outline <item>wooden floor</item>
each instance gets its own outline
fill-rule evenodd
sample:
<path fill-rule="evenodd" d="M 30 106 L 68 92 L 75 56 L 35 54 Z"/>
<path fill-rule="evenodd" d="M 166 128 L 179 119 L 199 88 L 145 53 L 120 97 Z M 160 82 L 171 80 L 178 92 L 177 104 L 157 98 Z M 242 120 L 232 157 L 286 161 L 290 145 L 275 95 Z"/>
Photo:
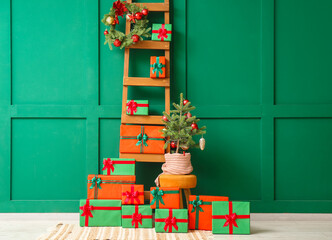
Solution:
<path fill-rule="evenodd" d="M 247 239 L 270 240 L 278 240 L 276 239 L 285 240 L 332 240 L 332 214 L 251 214 L 251 230 L 252 234 L 247 236 L 241 236 L 235 235 L 231 236 L 227 235 L 215 235 L 215 239 L 243 240 Z M 18 240 L 22 239 L 26 240 L 35 239 L 42 234 L 46 232 L 46 230 L 60 222 L 67 223 L 78 223 L 78 214 L 74 213 L 66 214 L 61 213 L 25 214 L 0 214 L 0 240 L 9 240 L 13 239 Z"/>

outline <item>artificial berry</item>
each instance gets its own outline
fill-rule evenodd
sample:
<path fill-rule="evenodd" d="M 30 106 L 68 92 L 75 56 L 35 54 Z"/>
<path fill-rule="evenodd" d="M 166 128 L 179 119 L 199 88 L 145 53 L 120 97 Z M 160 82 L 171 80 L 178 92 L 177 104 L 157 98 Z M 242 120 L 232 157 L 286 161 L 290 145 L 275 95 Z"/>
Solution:
<path fill-rule="evenodd" d="M 176 148 L 177 147 L 175 142 L 173 140 L 170 144 L 171 148 Z"/>
<path fill-rule="evenodd" d="M 163 121 L 168 122 L 169 121 L 167 117 L 165 116 L 162 117 Z"/>
<path fill-rule="evenodd" d="M 144 9 L 140 12 L 145 16 L 148 15 L 149 12 L 148 9 Z"/>
<path fill-rule="evenodd" d="M 104 35 L 107 35 L 109 33 L 107 29 L 104 31 Z"/>
<path fill-rule="evenodd" d="M 194 129 L 198 129 L 198 125 L 195 123 L 193 123 L 191 124 L 192 130 Z"/>
<path fill-rule="evenodd" d="M 113 44 L 114 44 L 115 47 L 120 47 L 122 42 L 118 39 L 116 39 Z"/>
<path fill-rule="evenodd" d="M 132 36 L 133 42 L 138 42 L 140 39 L 138 35 L 134 35 Z"/>
<path fill-rule="evenodd" d="M 186 99 L 184 100 L 183 101 L 183 105 L 185 105 L 190 101 Z"/>
<path fill-rule="evenodd" d="M 142 19 L 142 15 L 144 15 L 140 12 L 138 12 L 135 14 L 135 18 L 138 20 L 141 20 Z"/>

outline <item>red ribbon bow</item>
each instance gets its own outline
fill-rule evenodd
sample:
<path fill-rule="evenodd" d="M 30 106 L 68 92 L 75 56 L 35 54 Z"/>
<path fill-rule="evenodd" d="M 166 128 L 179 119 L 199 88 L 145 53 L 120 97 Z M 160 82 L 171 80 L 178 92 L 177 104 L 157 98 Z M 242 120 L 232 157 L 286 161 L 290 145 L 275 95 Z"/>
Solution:
<path fill-rule="evenodd" d="M 166 232 L 168 227 L 169 228 L 169 232 L 172 232 L 172 227 L 174 227 L 177 231 L 178 229 L 178 227 L 176 223 L 177 223 L 177 219 L 174 217 L 168 216 L 165 220 L 165 225 L 164 229 Z"/>
<path fill-rule="evenodd" d="M 105 158 L 103 162 L 104 166 L 102 170 L 106 170 L 107 168 L 107 175 L 111 175 L 110 174 L 111 169 L 113 173 L 114 171 L 114 162 L 109 158 L 106 159 Z"/>
<path fill-rule="evenodd" d="M 226 221 L 224 225 L 222 226 L 225 227 L 229 225 L 235 225 L 233 226 L 238 227 L 237 222 L 236 224 L 236 220 L 237 216 L 236 213 L 231 213 L 233 214 L 225 215 L 225 217 Z"/>
<path fill-rule="evenodd" d="M 130 115 L 132 115 L 137 112 L 137 106 L 138 106 L 137 102 L 133 101 L 135 100 L 131 100 L 125 105 L 128 106 L 127 112 L 129 113 L 130 111 Z"/>
<path fill-rule="evenodd" d="M 140 213 L 136 213 L 136 212 L 132 214 L 132 226 L 136 225 L 135 226 L 135 228 L 138 228 L 138 224 L 139 222 L 142 226 L 142 214 Z"/>
<path fill-rule="evenodd" d="M 89 203 L 85 204 L 82 208 L 83 212 L 81 216 L 91 217 L 92 218 L 93 216 L 91 212 L 93 210 L 93 206 L 89 205 Z"/>
<path fill-rule="evenodd" d="M 127 204 L 129 201 L 130 199 L 132 205 L 133 204 L 134 204 L 135 199 L 137 203 L 140 204 L 140 201 L 138 197 L 139 197 L 140 193 L 139 191 L 135 191 L 134 188 L 136 186 L 132 185 L 131 186 L 131 190 L 130 192 L 128 191 L 122 193 L 123 196 L 126 196 L 125 203 Z M 143 194 L 142 192 L 141 194 Z"/>

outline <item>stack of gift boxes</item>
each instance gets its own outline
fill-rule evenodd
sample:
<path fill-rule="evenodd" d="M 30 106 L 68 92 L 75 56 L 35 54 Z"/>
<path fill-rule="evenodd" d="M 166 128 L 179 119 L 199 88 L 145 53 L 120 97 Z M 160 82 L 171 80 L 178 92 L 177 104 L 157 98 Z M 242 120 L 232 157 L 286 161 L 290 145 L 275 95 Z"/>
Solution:
<path fill-rule="evenodd" d="M 249 202 L 235 202 L 229 201 L 228 197 L 218 196 L 209 196 L 189 195 L 188 209 L 180 209 L 180 196 L 181 192 L 179 188 L 154 187 L 150 188 L 150 199 L 149 204 L 145 205 L 144 198 L 144 185 L 136 184 L 135 167 L 135 159 L 115 158 L 104 158 L 103 163 L 102 175 L 88 175 L 88 189 L 87 200 L 80 200 L 80 227 L 111 227 L 136 228 L 152 228 L 154 223 L 155 231 L 162 233 L 186 233 L 188 229 L 209 230 L 214 233 L 233 234 L 250 234 L 250 213 Z M 120 125 L 120 153 L 164 154 L 164 146 L 165 140 L 160 133 L 164 126 Z M 166 63 L 164 55 L 150 58 L 150 78 L 165 78 Z M 153 24 L 152 31 L 152 40 L 161 41 L 171 41 L 172 35 L 172 24 Z M 127 115 L 148 115 L 149 104 L 147 100 L 127 100 Z M 153 219 L 153 209 L 155 212 Z"/>
<path fill-rule="evenodd" d="M 144 206 L 144 186 L 136 184 L 135 169 L 135 159 L 106 158 L 103 162 L 103 175 L 88 175 L 88 199 L 80 201 L 80 226 L 90 227 L 97 226 L 107 226 L 129 228 L 153 228 L 153 210 L 155 210 L 154 224 L 156 232 L 163 232 L 184 233 L 189 229 L 210 230 L 214 233 L 235 234 L 250 234 L 250 215 L 249 202 L 235 202 L 229 201 L 228 197 L 218 196 L 208 196 L 190 195 L 188 209 L 180 209 L 180 196 L 181 192 L 179 188 L 152 187 L 150 190 L 150 203 Z"/>

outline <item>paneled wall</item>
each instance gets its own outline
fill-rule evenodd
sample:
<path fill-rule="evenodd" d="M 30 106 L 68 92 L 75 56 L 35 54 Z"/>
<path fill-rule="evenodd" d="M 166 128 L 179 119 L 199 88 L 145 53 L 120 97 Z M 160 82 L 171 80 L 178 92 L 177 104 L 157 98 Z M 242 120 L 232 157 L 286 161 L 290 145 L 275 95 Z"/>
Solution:
<path fill-rule="evenodd" d="M 200 125 L 207 125 L 206 150 L 192 150 L 194 171 L 198 178 L 198 187 L 192 191 L 196 194 L 226 195 L 235 200 L 251 200 L 253 212 L 332 212 L 332 178 L 330 172 L 332 165 L 332 84 L 331 79 L 332 31 L 330 26 L 332 2 L 328 0 L 228 0 L 214 1 L 212 10 L 202 11 L 202 1 L 194 0 L 172 1 L 172 21 L 174 25 L 174 40 L 172 44 L 172 100 L 176 100 L 181 91 L 198 108 L 193 113 L 202 119 Z M 78 199 L 86 197 L 86 174 L 100 172 L 103 156 L 118 156 L 123 67 L 123 51 L 118 49 L 111 51 L 104 44 L 104 26 L 99 22 L 103 14 L 107 13 L 111 5 L 110 1 L 102 0 L 40 1 L 6 0 L 0 2 L 0 160 L 0 212 L 77 212 Z M 132 87 L 129 93 L 131 99 L 150 99 L 152 113 L 157 114 L 163 110 L 163 89 L 142 87 Z M 130 76 L 148 76 L 149 56 L 163 54 L 159 51 L 135 50 L 130 57 Z M 160 163 L 138 163 L 137 168 L 138 182 L 151 186 L 155 177 L 160 173 Z M 151 13 L 151 22 L 162 22 L 161 14 Z M 119 27 L 124 30 L 124 20 Z"/>

